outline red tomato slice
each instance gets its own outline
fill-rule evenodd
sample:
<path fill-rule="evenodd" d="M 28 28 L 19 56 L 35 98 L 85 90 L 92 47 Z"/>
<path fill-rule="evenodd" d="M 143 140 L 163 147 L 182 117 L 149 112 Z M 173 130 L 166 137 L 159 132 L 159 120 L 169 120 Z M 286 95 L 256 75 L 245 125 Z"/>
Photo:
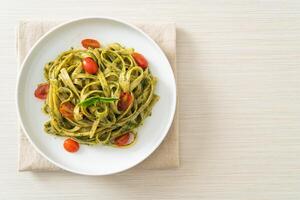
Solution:
<path fill-rule="evenodd" d="M 136 52 L 135 52 L 131 54 L 133 55 L 132 56 L 137 64 L 142 68 L 145 69 L 148 67 L 148 62 L 145 57 L 141 54 Z"/>
<path fill-rule="evenodd" d="M 123 111 L 127 110 L 127 109 L 131 104 L 133 100 L 133 98 L 130 92 L 122 92 L 120 96 L 120 98 L 117 105 L 118 106 L 118 110 Z"/>
<path fill-rule="evenodd" d="M 92 39 L 85 39 L 81 41 L 82 46 L 85 48 L 91 47 L 92 48 L 98 48 L 100 47 L 100 43 L 96 40 Z"/>
<path fill-rule="evenodd" d="M 87 73 L 92 74 L 96 74 L 98 70 L 98 66 L 96 62 L 91 58 L 89 57 L 87 57 L 83 59 L 83 68 Z"/>
<path fill-rule="evenodd" d="M 79 147 L 79 143 L 69 138 L 65 140 L 63 145 L 65 150 L 69 152 L 73 153 L 78 151 L 80 146 Z"/>
<path fill-rule="evenodd" d="M 40 99 L 44 99 L 42 100 L 46 99 L 49 91 L 49 84 L 47 83 L 42 83 L 44 84 L 39 84 L 37 88 L 34 93 L 35 97 L 39 98 Z"/>
<path fill-rule="evenodd" d="M 75 106 L 72 103 L 68 102 L 64 102 L 66 103 L 61 104 L 59 110 L 63 117 L 70 119 L 74 119 L 73 113 L 74 109 Z"/>
<path fill-rule="evenodd" d="M 134 140 L 134 134 L 130 132 L 128 132 L 120 136 L 115 139 L 115 144 L 119 146 L 125 146 L 131 144 Z"/>

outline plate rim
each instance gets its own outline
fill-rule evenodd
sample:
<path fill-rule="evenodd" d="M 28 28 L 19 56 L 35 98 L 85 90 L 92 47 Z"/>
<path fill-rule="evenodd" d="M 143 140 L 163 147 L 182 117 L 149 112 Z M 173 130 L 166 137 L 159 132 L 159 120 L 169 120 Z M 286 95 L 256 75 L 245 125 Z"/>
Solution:
<path fill-rule="evenodd" d="M 41 37 L 37 40 L 27 53 L 18 71 L 16 86 L 16 95 L 15 93 L 16 101 L 17 117 L 21 127 L 23 131 L 30 143 L 34 148 L 37 152 L 50 162 L 56 166 L 62 169 L 76 174 L 94 176 L 98 176 L 109 175 L 119 173 L 125 171 L 134 167 L 142 162 L 152 154 L 160 145 L 166 137 L 170 129 L 173 122 L 176 110 L 177 104 L 177 88 L 176 81 L 172 67 L 166 55 L 157 43 L 147 34 L 142 30 L 136 26 L 132 24 L 116 18 L 104 16 L 88 16 L 86 17 L 81 17 L 69 20 L 65 22 L 60 23 L 49 30 Z M 19 91 L 21 86 L 20 80 L 25 69 L 25 65 L 27 61 L 31 55 L 36 46 L 53 32 L 62 27 L 69 24 L 78 22 L 84 20 L 96 20 L 100 20 L 98 19 L 114 21 L 125 25 L 137 31 L 149 40 L 164 57 L 168 63 L 168 67 L 171 72 L 172 81 L 172 87 L 174 87 L 174 91 L 172 99 L 174 100 L 171 110 L 171 116 L 166 127 L 167 127 L 165 133 L 161 134 L 160 138 L 152 147 L 150 151 L 146 153 L 144 157 L 134 164 L 120 170 L 111 171 L 106 173 L 94 173 L 84 172 L 77 170 L 71 169 L 55 161 L 50 158 L 36 146 L 27 131 L 25 127 L 21 116 L 20 107 L 21 102 L 20 101 Z M 20 65 L 19 61 L 17 65 Z"/>

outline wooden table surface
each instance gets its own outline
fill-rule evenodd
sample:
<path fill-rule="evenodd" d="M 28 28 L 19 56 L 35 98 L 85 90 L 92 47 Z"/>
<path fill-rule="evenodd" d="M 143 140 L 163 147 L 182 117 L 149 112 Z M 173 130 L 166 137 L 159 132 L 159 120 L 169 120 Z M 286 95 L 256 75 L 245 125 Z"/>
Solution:
<path fill-rule="evenodd" d="M 281 1 L 275 0 L 180 0 L 176 1 L 164 0 L 141 1 L 93 0 L 78 1 L 64 0 L 41 1 L 35 0 L 10 0 L 1 2 L 0 11 L 0 57 L 1 63 L 0 72 L 1 76 L 0 93 L 0 124 L 1 128 L 0 141 L 0 199 L 16 199 L 29 200 L 54 199 L 58 200 L 93 199 L 216 199 L 241 200 L 267 200 L 300 199 L 300 1 L 294 0 Z M 101 177 L 80 176 L 65 172 L 45 173 L 17 173 L 17 125 L 15 103 L 15 92 L 17 64 L 15 46 L 15 28 L 19 20 L 26 19 L 65 20 L 89 15 L 105 15 L 136 22 L 177 22 L 177 53 L 178 83 L 180 102 L 180 130 L 181 168 L 172 170 L 131 170 L 117 175 Z"/>

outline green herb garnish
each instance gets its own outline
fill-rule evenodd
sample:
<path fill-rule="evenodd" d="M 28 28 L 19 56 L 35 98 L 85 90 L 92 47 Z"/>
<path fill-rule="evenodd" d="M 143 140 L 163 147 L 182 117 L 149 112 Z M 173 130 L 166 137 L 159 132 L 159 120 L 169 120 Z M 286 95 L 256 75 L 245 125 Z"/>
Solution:
<path fill-rule="evenodd" d="M 113 102 L 120 99 L 112 97 L 106 97 L 94 96 L 96 97 L 92 97 L 85 99 L 86 100 L 80 102 L 78 105 L 85 107 L 86 107 L 97 104 L 97 103 L 101 102 L 108 103 Z"/>

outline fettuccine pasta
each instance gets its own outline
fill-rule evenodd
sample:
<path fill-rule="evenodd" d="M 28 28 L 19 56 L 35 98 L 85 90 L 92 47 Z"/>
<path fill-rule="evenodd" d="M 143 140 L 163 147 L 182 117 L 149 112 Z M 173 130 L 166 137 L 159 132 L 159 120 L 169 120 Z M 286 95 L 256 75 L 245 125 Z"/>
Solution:
<path fill-rule="evenodd" d="M 43 91 L 39 93 L 36 91 L 35 95 L 40 99 L 39 94 L 43 94 L 47 93 L 43 111 L 51 117 L 44 125 L 45 131 L 50 134 L 71 138 L 78 143 L 91 145 L 100 143 L 105 145 L 120 146 L 127 146 L 134 143 L 137 137 L 137 128 L 141 126 L 146 118 L 151 115 L 151 111 L 156 102 L 159 100 L 159 96 L 155 94 L 155 90 L 157 79 L 151 74 L 148 63 L 142 55 L 136 52 L 131 48 L 127 48 L 117 43 L 113 43 L 104 48 L 97 44 L 95 49 L 92 44 L 85 49 L 71 49 L 62 53 L 54 60 L 46 64 L 44 70 L 44 76 L 47 82 L 40 85 L 37 90 L 44 86 Z"/>

